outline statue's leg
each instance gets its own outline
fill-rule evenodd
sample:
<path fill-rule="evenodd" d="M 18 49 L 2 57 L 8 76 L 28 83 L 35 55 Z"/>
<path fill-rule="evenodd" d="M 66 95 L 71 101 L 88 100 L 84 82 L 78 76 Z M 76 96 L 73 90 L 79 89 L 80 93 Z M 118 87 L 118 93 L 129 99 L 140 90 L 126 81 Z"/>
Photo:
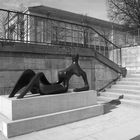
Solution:
<path fill-rule="evenodd" d="M 42 83 L 42 85 L 52 85 L 46 78 L 44 74 L 42 73 L 40 73 L 39 76 L 40 79 L 39 80 L 40 83 Z M 33 94 L 39 93 L 42 94 L 42 89 L 41 91 L 39 86 L 40 86 L 37 82 L 36 85 L 33 86 L 33 88 L 31 88 L 30 92 Z M 38 75 L 38 74 L 37 73 L 37 75 Z"/>
<path fill-rule="evenodd" d="M 74 91 L 77 92 L 89 90 L 89 86 L 86 73 L 83 71 L 81 71 L 80 74 L 82 77 L 84 81 L 85 85 L 84 87 L 80 88 L 75 88 Z"/>
<path fill-rule="evenodd" d="M 24 90 L 17 98 L 20 99 L 18 98 L 22 98 L 28 93 L 26 92 L 33 91 L 31 90 L 35 87 L 34 86 L 38 88 L 39 91 L 39 83 L 41 77 L 43 77 L 41 76 L 45 74 L 41 73 L 37 73 L 32 79 L 29 83 Z"/>
<path fill-rule="evenodd" d="M 89 86 L 86 73 L 83 71 L 82 73 L 82 77 L 84 81 L 85 85 L 85 89 L 88 90 L 89 90 Z"/>
<path fill-rule="evenodd" d="M 27 70 L 25 70 L 20 77 L 14 87 L 11 93 L 10 93 L 9 97 L 14 97 L 14 96 L 17 92 L 18 91 L 25 86 L 28 85 L 28 84 L 35 75 L 35 72 L 29 69 Z"/>

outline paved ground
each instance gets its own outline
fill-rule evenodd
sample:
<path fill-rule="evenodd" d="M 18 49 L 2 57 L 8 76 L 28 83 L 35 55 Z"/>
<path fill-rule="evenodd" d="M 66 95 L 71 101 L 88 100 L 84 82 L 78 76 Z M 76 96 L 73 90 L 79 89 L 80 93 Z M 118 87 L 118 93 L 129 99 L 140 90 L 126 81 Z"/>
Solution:
<path fill-rule="evenodd" d="M 61 126 L 32 133 L 12 138 L 9 139 L 12 140 L 140 140 L 140 107 L 136 107 L 121 105 L 116 105 L 106 104 L 105 107 L 105 114 L 100 116 L 88 119 L 73 123 Z M 3 136 L 0 131 L 0 140 L 8 140 Z"/>

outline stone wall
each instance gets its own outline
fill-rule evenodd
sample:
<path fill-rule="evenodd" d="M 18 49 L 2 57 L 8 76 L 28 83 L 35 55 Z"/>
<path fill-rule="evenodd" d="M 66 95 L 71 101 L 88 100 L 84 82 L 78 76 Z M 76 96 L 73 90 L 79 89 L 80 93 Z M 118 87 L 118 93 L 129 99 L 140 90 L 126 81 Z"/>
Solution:
<path fill-rule="evenodd" d="M 127 69 L 129 73 L 134 72 L 140 71 L 140 46 L 134 46 L 136 47 L 132 47 L 124 48 L 122 50 L 122 65 L 127 68 Z"/>
<path fill-rule="evenodd" d="M 44 48 L 38 45 L 34 46 L 37 49 L 33 49 L 30 45 L 30 47 L 24 46 L 22 47 L 18 45 L 13 47 L 9 46 L 0 46 L 0 94 L 9 94 L 22 72 L 26 69 L 32 69 L 37 72 L 44 72 L 45 75 L 50 82 L 58 81 L 57 80 L 57 72 L 69 66 L 72 62 L 71 57 L 72 53 L 74 53 L 78 52 L 80 56 L 80 60 L 79 63 L 81 67 L 87 74 L 88 80 L 90 87 L 90 89 L 98 89 L 113 79 L 117 77 L 117 73 L 115 72 L 111 69 L 94 58 L 94 52 L 93 52 L 89 49 L 84 49 L 80 48 L 80 49 L 76 51 L 71 49 L 71 53 L 66 53 L 60 46 L 61 53 L 55 48 Z M 81 77 L 72 76 L 71 80 L 70 81 L 70 86 L 69 88 L 81 87 L 84 83 Z"/>
<path fill-rule="evenodd" d="M 97 60 L 94 61 L 95 63 L 94 62 L 95 66 L 95 89 L 97 90 L 105 86 L 108 82 L 112 81 L 112 79 L 116 79 L 114 78 L 118 77 L 118 73 L 117 73 L 113 70 L 111 69 L 107 66 L 103 64 Z"/>

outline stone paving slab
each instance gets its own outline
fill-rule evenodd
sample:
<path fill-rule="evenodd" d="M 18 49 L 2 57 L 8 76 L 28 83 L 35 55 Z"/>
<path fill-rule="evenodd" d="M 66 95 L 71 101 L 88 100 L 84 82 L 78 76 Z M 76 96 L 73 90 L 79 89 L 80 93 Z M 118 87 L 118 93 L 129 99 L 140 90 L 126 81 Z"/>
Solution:
<path fill-rule="evenodd" d="M 40 131 L 20 136 L 15 137 L 8 139 L 3 136 L 1 132 L 0 135 L 0 140 L 140 140 L 140 109 L 135 107 L 127 106 L 120 104 L 121 105 L 116 105 L 106 104 L 105 107 L 105 114 L 97 117 L 91 118 L 84 120 L 68 124 L 53 128 Z"/>

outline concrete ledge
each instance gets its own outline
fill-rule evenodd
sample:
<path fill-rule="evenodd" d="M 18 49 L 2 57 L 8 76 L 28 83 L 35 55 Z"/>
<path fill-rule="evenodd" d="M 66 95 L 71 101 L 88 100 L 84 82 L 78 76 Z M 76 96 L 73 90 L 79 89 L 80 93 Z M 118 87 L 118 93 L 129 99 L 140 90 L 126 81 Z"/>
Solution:
<path fill-rule="evenodd" d="M 2 123 L 2 130 L 3 134 L 7 137 L 13 137 L 18 135 L 22 135 L 23 134 L 48 128 L 64 124 L 69 123 L 76 121 L 77 121 L 91 117 L 92 117 L 103 114 L 103 106 L 101 105 L 92 105 L 94 106 L 89 106 L 81 108 L 70 110 L 65 111 L 61 112 L 54 113 L 52 114 L 39 116 L 25 119 L 13 121 L 8 121 L 10 120 L 4 121 Z"/>
<path fill-rule="evenodd" d="M 0 52 L 21 53 L 39 54 L 56 55 L 64 55 L 71 56 L 73 53 L 74 55 L 77 50 L 80 56 L 84 56 L 93 57 L 94 55 L 94 53 L 93 49 L 81 47 L 77 47 L 64 45 L 44 45 L 33 43 L 29 43 L 13 42 L 5 42 L 5 41 L 0 43 Z M 12 50 L 11 48 L 12 46 Z"/>
<path fill-rule="evenodd" d="M 96 91 L 90 90 L 89 91 L 79 92 L 72 92 L 63 94 L 38 96 L 33 95 L 32 97 L 28 96 L 25 97 L 27 98 L 19 99 L 13 98 L 9 98 L 7 97 L 9 96 L 5 95 L 0 96 L 0 113 L 7 117 L 8 119 L 13 120 L 24 119 L 26 118 L 49 114 L 63 111 L 75 109 L 83 107 L 95 105 L 97 104 L 97 100 Z"/>

